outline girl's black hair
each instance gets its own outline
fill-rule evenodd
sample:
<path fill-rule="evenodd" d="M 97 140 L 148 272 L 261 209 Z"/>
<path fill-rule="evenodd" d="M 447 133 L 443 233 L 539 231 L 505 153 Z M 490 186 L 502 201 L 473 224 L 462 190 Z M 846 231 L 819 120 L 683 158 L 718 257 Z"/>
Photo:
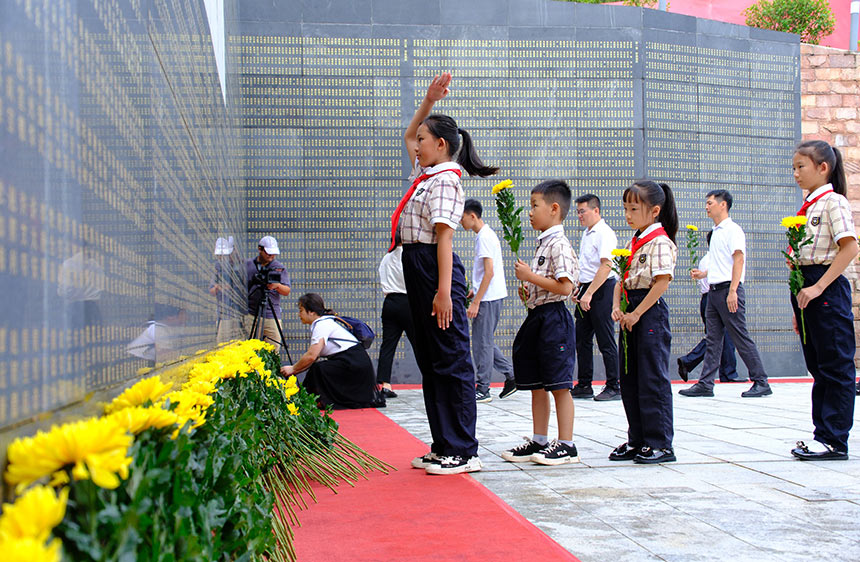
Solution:
<path fill-rule="evenodd" d="M 398 247 L 402 246 L 402 239 L 399 228 L 399 223 L 394 237 L 394 244 L 390 246 L 388 253 L 392 252 Z"/>
<path fill-rule="evenodd" d="M 817 166 L 823 162 L 827 163 L 830 170 L 829 181 L 832 185 L 835 192 L 844 196 L 846 195 L 846 180 L 842 156 L 839 150 L 824 141 L 818 140 L 809 140 L 801 143 L 796 147 L 796 152 L 810 158 Z"/>
<path fill-rule="evenodd" d="M 623 192 L 622 201 L 627 202 L 640 201 L 649 207 L 660 206 L 660 211 L 657 219 L 662 225 L 671 241 L 675 243 L 678 226 L 678 218 L 673 194 L 668 184 L 655 182 L 650 180 L 638 180 Z"/>
<path fill-rule="evenodd" d="M 456 159 L 457 163 L 461 166 L 471 175 L 486 177 L 497 173 L 499 168 L 485 165 L 478 155 L 468 131 L 458 127 L 454 119 L 446 115 L 440 114 L 435 114 L 427 117 L 423 122 L 434 137 L 443 139 L 447 143 L 449 156 Z M 460 143 L 460 135 L 463 140 L 461 150 Z"/>
<path fill-rule="evenodd" d="M 335 312 L 325 307 L 323 299 L 319 294 L 313 293 L 307 293 L 298 298 L 298 306 L 302 308 L 308 312 L 312 312 L 320 316 L 331 315 L 335 315 Z"/>

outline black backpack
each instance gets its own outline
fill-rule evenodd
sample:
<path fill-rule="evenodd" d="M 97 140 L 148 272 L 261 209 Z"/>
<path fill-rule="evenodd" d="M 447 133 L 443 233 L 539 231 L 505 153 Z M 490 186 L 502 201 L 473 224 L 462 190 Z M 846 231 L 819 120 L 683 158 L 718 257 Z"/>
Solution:
<path fill-rule="evenodd" d="M 368 324 L 359 319 L 353 317 L 341 315 L 335 315 L 331 317 L 350 332 L 358 341 L 366 349 L 370 348 L 375 338 L 375 334 Z"/>

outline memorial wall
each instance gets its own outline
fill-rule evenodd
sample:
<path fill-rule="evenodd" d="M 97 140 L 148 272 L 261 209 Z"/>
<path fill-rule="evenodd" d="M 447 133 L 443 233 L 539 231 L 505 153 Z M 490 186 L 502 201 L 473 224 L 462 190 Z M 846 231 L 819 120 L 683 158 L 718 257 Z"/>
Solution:
<path fill-rule="evenodd" d="M 281 242 L 282 262 L 292 271 L 294 298 L 307 291 L 320 292 L 332 308 L 366 319 L 379 329 L 382 298 L 376 268 L 388 245 L 389 216 L 407 187 L 408 165 L 401 136 L 433 75 L 449 70 L 455 76 L 450 95 L 434 109 L 452 116 L 471 133 L 484 160 L 502 169 L 496 178 L 464 178 L 465 193 L 483 201 L 487 223 L 499 229 L 490 189 L 500 179 L 511 178 L 524 205 L 531 187 L 547 177 L 564 177 L 576 195 L 593 192 L 603 200 L 603 215 L 625 244 L 632 235 L 623 218 L 620 194 L 636 177 L 668 182 L 676 192 L 681 225 L 696 224 L 702 233 L 713 226 L 704 213 L 705 194 L 715 188 L 728 188 L 736 198 L 732 216 L 746 230 L 748 246 L 746 284 L 748 325 L 771 375 L 803 375 L 797 338 L 792 332 L 785 271 L 778 251 L 786 244 L 780 218 L 795 211 L 801 198 L 792 178 L 790 160 L 799 137 L 799 42 L 795 36 L 632 7 L 577 4 L 540 0 L 473 0 L 467 1 L 372 0 L 319 3 L 243 0 L 239 6 L 240 34 L 227 39 L 237 62 L 242 139 L 246 148 L 249 240 L 272 234 Z M 666 294 L 672 313 L 673 355 L 685 354 L 703 336 L 697 287 L 689 278 L 684 233 L 680 232 L 677 278 Z M 525 314 L 514 294 L 513 257 L 505 246 L 505 273 L 510 294 L 495 339 L 506 353 Z M 394 369 L 394 382 L 420 381 L 407 344 L 401 343 Z M 284 320 L 289 336 L 303 349 L 307 332 L 287 303 Z M 473 257 L 474 234 L 457 230 L 454 246 L 469 270 Z M 565 221 L 566 232 L 577 249 L 582 230 L 573 213 Z M 532 255 L 534 236 L 529 231 L 522 256 Z"/>
<path fill-rule="evenodd" d="M 0 4 L 0 287 L 4 296 L 0 320 L 0 427 L 7 427 L 40 413 L 84 400 L 97 391 L 135 378 L 139 370 L 213 346 L 217 308 L 208 288 L 213 279 L 215 238 L 231 236 L 244 251 L 247 226 L 242 165 L 242 141 L 235 126 L 235 85 L 227 82 L 222 92 L 206 8 L 224 10 L 219 32 L 235 34 L 235 3 L 176 0 L 7 0 Z"/>
<path fill-rule="evenodd" d="M 301 293 L 317 291 L 337 310 L 365 319 L 381 333 L 377 266 L 386 249 L 389 216 L 405 189 L 409 166 L 402 149 L 402 133 L 434 73 L 454 72 L 452 94 L 437 106 L 471 131 L 485 160 L 502 168 L 498 178 L 464 178 L 466 194 L 484 201 L 486 221 L 499 227 L 489 190 L 496 181 L 511 178 L 524 205 L 531 187 L 546 177 L 566 178 L 576 194 L 595 192 L 604 202 L 604 215 L 625 242 L 631 237 L 621 214 L 620 192 L 639 176 L 668 181 L 677 192 L 681 222 L 708 228 L 703 199 L 708 190 L 724 186 L 736 194 L 734 216 L 748 234 L 748 319 L 770 374 L 801 374 L 797 337 L 791 333 L 785 274 L 778 252 L 785 242 L 778 219 L 794 210 L 800 198 L 791 178 L 790 158 L 799 134 L 798 37 L 636 8 L 574 4 L 543 0 L 363 0 L 324 2 L 233 0 L 8 0 L 0 4 L 0 283 L 4 296 L 0 319 L 0 428 L 10 428 L 37 415 L 87 400 L 94 393 L 122 385 L 147 369 L 214 346 L 218 318 L 241 314 L 243 275 L 231 266 L 216 272 L 215 239 L 233 237 L 235 265 L 254 253 L 260 236 L 275 235 L 293 280 L 293 294 L 283 300 L 285 329 L 294 358 L 306 346 L 307 329 L 298 322 L 295 303 Z M 674 354 L 685 353 L 701 336 L 697 289 L 684 275 L 689 263 L 682 247 L 675 281 L 669 291 Z M 505 308 L 496 341 L 507 351 L 525 312 L 512 295 Z M 407 343 L 399 348 L 394 382 L 419 381 Z M 473 235 L 459 230 L 454 246 L 467 265 L 473 260 Z M 565 229 L 577 248 L 581 230 L 570 214 Z M 215 281 L 229 288 L 219 306 L 209 290 Z M 513 295 L 512 256 L 505 248 L 507 285 Z M 532 254 L 534 237 L 528 233 L 523 255 Z"/>

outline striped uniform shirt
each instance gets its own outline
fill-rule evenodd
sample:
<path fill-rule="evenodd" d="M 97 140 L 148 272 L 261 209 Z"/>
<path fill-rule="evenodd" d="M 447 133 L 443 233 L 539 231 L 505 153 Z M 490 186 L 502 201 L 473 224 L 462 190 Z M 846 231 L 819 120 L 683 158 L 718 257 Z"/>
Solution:
<path fill-rule="evenodd" d="M 857 238 L 850 205 L 844 196 L 831 191 L 806 209 L 807 222 L 806 226 L 807 234 L 812 236 L 813 243 L 800 249 L 800 265 L 811 265 L 815 264 L 828 265 L 832 262 L 839 250 L 838 240 L 849 236 Z M 812 200 L 822 192 L 832 188 L 831 184 L 826 184 L 807 196 L 807 200 Z"/>
<path fill-rule="evenodd" d="M 456 230 L 464 210 L 464 197 L 460 179 L 455 173 L 439 173 L 420 183 L 404 208 L 399 221 L 400 233 L 404 244 L 416 243 L 437 244 L 435 228 L 436 223 L 443 223 Z M 413 182 L 420 174 L 431 174 L 445 170 L 457 170 L 460 166 L 453 162 L 445 162 L 429 168 L 423 168 L 419 166 L 416 159 L 409 181 Z"/>
<path fill-rule="evenodd" d="M 634 256 L 628 275 L 623 285 L 627 290 L 648 289 L 653 285 L 655 276 L 668 275 L 673 278 L 677 254 L 677 247 L 667 236 L 659 236 L 644 244 Z M 660 223 L 655 223 L 643 231 L 639 236 L 641 238 L 645 236 L 651 231 L 661 226 Z M 626 245 L 627 249 L 632 249 L 632 240 Z"/>
<path fill-rule="evenodd" d="M 556 225 L 544 231 L 538 236 L 536 252 L 531 265 L 532 271 L 541 276 L 559 280 L 565 277 L 575 284 L 578 277 L 578 261 L 569 239 L 565 236 L 563 225 Z M 527 307 L 531 309 L 547 303 L 567 300 L 568 296 L 554 293 L 530 283 L 525 283 L 528 293 Z"/>

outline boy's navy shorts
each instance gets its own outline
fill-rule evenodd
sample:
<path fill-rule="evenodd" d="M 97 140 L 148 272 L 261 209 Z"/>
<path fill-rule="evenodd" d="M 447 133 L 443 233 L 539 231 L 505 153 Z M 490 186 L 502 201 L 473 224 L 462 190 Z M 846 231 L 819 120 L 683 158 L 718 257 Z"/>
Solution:
<path fill-rule="evenodd" d="M 517 389 L 534 390 L 543 389 L 549 391 L 572 388 L 576 353 L 574 320 L 563 302 L 552 302 L 530 309 L 513 342 L 512 359 Z"/>

